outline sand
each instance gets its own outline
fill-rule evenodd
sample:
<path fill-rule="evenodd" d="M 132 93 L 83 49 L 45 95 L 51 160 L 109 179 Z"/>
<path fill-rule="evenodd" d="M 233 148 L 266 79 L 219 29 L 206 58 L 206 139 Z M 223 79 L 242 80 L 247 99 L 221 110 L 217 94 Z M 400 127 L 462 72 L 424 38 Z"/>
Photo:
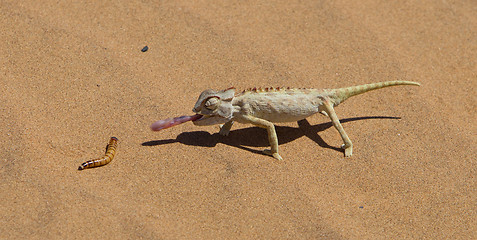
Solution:
<path fill-rule="evenodd" d="M 0 133 L 0 239 L 371 239 L 477 239 L 476 145 L 477 141 L 477 5 L 475 1 L 338 1 L 265 1 L 261 2 L 193 1 L 168 1 L 160 3 L 144 1 L 90 1 L 84 4 L 73 1 L 1 1 L 0 6 Z M 155 120 L 193 114 L 191 110 L 201 90 L 212 89 L 282 86 L 320 88 L 336 88 L 390 80 L 420 81 L 422 87 L 401 86 L 374 91 L 350 99 L 335 109 L 354 145 L 354 156 L 345 159 L 339 146 L 343 143 L 327 117 L 318 114 L 298 123 L 276 124 L 283 163 L 259 153 L 268 146 L 265 130 L 248 125 L 235 124 L 228 138 L 219 136 L 217 126 L 199 127 L 189 122 L 158 132 L 152 132 L 149 127 Z M 78 171 L 81 162 L 102 156 L 108 140 L 112 135 L 120 139 L 116 158 L 106 166 Z"/>

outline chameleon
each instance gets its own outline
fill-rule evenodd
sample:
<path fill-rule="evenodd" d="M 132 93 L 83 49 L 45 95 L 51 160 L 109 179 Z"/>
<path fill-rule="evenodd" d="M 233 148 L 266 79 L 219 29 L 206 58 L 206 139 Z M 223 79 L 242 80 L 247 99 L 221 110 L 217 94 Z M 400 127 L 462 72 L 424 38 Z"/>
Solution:
<path fill-rule="evenodd" d="M 337 130 L 343 141 L 344 157 L 352 157 L 353 145 L 340 122 L 334 108 L 349 98 L 372 90 L 399 85 L 413 85 L 420 86 L 418 82 L 404 81 L 388 81 L 335 89 L 289 88 L 254 88 L 235 93 L 234 87 L 219 91 L 208 89 L 201 93 L 192 111 L 197 114 L 193 116 L 184 116 L 172 119 L 161 120 L 153 124 L 151 128 L 156 131 L 188 121 L 192 121 L 194 125 L 201 126 L 220 124 L 219 134 L 224 136 L 228 135 L 234 122 L 254 125 L 267 130 L 270 147 L 263 152 L 279 160 L 283 160 L 278 151 L 278 138 L 275 129 L 274 123 L 291 122 L 299 121 L 317 113 L 320 113 L 330 118 L 333 125 Z"/>

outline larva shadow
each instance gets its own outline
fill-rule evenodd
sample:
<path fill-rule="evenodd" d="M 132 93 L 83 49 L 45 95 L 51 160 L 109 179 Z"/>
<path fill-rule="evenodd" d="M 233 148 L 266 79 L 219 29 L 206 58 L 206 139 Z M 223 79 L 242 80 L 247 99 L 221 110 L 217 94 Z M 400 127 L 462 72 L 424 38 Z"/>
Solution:
<path fill-rule="evenodd" d="M 217 133 L 210 134 L 209 132 L 203 131 L 184 132 L 178 135 L 176 139 L 172 139 L 156 140 L 142 143 L 143 146 L 153 146 L 174 143 L 178 142 L 187 145 L 205 147 L 214 147 L 219 143 L 235 147 L 255 153 L 263 154 L 261 150 L 254 149 L 249 147 L 266 148 L 270 146 L 267 137 L 267 131 L 264 129 L 256 127 L 248 127 L 246 128 L 240 128 L 230 131 L 229 136 L 222 136 Z M 299 128 L 283 126 L 277 126 L 275 127 L 278 137 L 279 145 L 293 141 L 301 137 L 306 136 L 315 142 L 321 147 L 335 150 L 340 152 L 344 151 L 341 148 L 329 145 L 320 137 L 318 133 L 334 126 L 329 122 L 311 126 L 308 121 L 305 119 L 298 122 Z M 399 117 L 377 116 L 370 116 L 366 117 L 349 118 L 340 120 L 342 124 L 353 121 L 372 119 L 400 119 Z"/>

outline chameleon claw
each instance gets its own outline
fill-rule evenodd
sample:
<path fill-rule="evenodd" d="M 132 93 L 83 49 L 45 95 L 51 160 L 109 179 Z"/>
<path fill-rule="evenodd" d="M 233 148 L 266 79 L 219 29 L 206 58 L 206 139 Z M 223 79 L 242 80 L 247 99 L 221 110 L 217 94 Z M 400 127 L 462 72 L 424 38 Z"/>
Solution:
<path fill-rule="evenodd" d="M 219 134 L 222 136 L 228 136 L 229 135 L 229 131 L 221 131 L 224 129 L 220 129 Z"/>
<path fill-rule="evenodd" d="M 230 131 L 229 129 L 223 127 L 223 125 L 220 125 L 220 127 L 219 134 L 223 136 L 228 136 Z"/>
<path fill-rule="evenodd" d="M 345 151 L 345 157 L 351 157 L 352 155 L 352 147 L 348 147 L 350 148 L 346 148 Z"/>
<path fill-rule="evenodd" d="M 264 154 L 269 155 L 280 161 L 283 161 L 283 158 L 277 153 L 279 152 L 275 152 L 273 153 L 272 151 L 268 149 L 264 150 L 263 149 Z"/>
<path fill-rule="evenodd" d="M 223 128 L 223 124 L 221 125 L 219 125 L 219 134 L 223 136 L 228 136 L 229 132 L 230 131 L 225 131 L 228 129 Z"/>
<path fill-rule="evenodd" d="M 348 146 L 347 147 L 344 143 L 341 147 L 343 150 L 344 148 L 345 153 L 345 157 L 351 157 L 352 155 L 353 146 L 352 145 Z"/>
<path fill-rule="evenodd" d="M 219 125 L 220 131 L 219 129 L 219 134 L 223 136 L 228 136 L 230 132 L 231 126 L 232 128 L 233 121 L 230 121 L 224 124 Z"/>

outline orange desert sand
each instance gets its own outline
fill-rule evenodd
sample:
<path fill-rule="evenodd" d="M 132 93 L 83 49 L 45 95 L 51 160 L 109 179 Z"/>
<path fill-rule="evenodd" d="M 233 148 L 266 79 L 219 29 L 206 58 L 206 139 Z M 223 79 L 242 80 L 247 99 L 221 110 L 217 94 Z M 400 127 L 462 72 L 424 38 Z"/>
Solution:
<path fill-rule="evenodd" d="M 477 239 L 477 233 L 477 113 L 477 3 L 473 1 L 260 1 L 87 1 L 7 1 L 0 2 L 0 133 L 0 239 Z M 400 86 L 377 90 L 347 100 L 335 109 L 354 145 L 353 157 L 344 158 L 339 134 L 326 117 L 318 114 L 298 123 L 277 124 L 277 131 L 283 163 L 260 153 L 269 146 L 265 129 L 235 123 L 228 137 L 218 136 L 218 126 L 198 127 L 188 122 L 155 133 L 149 126 L 157 120 L 193 114 L 192 109 L 200 93 L 209 87 L 218 90 L 234 87 L 239 90 L 254 87 L 279 87 L 337 88 L 391 80 L 417 81 L 423 86 Z M 77 171 L 82 162 L 103 156 L 108 139 L 114 135 L 120 140 L 115 158 L 107 166 Z"/>

